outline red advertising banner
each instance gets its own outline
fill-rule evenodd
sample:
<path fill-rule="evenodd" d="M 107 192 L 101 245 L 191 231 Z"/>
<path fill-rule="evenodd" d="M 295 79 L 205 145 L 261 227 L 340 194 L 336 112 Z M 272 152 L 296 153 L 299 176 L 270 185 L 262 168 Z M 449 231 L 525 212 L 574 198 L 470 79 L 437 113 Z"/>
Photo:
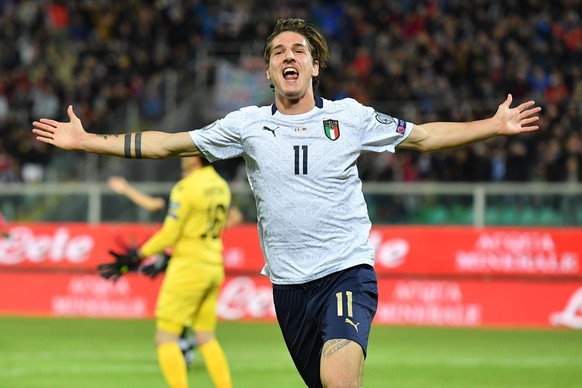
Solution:
<path fill-rule="evenodd" d="M 412 279 L 381 279 L 379 281 L 379 304 L 374 324 L 391 325 L 418 325 L 464 327 L 565 327 L 582 329 L 582 285 L 578 283 L 546 282 L 442 280 Z M 128 274 L 115 283 L 93 275 L 22 273 L 0 273 L 0 313 L 7 314 L 78 317 L 125 318 L 150 318 L 154 316 L 156 297 L 162 279 L 153 280 L 137 274 Z M 220 295 L 217 313 L 221 320 L 232 320 L 275 321 L 271 284 L 264 276 L 227 276 Z"/>
<path fill-rule="evenodd" d="M 129 318 L 140 318 L 153 317 L 156 297 L 161 283 L 161 279 L 153 280 L 145 276 L 131 274 L 121 277 L 116 283 L 101 278 L 97 275 L 87 274 L 45 273 L 32 273 L 0 273 L 0 281 L 3 285 L 0 289 L 0 312 L 7 314 L 42 315 L 53 316 L 84 317 Z"/>
<path fill-rule="evenodd" d="M 122 249 L 123 244 L 141 244 L 159 229 L 159 225 L 137 224 L 109 224 L 91 225 L 83 223 L 41 223 L 37 224 L 11 224 L 9 231 L 9 238 L 0 239 L 0 270 L 6 268 L 51 269 L 65 270 L 86 269 L 95 270 L 99 263 L 110 261 L 112 257 L 108 254 L 109 249 L 118 250 Z"/>
<path fill-rule="evenodd" d="M 98 264 L 112 260 L 109 250 L 121 250 L 124 245 L 140 245 L 155 233 L 162 225 L 150 224 L 109 224 L 91 225 L 83 223 L 45 223 L 41 224 L 10 224 L 10 238 L 0 239 L 0 271 L 14 269 L 73 271 L 95 271 Z M 225 263 L 226 269 L 256 273 L 263 267 L 263 258 L 258 240 L 257 227 L 253 225 L 245 225 L 226 230 L 223 237 Z"/>
<path fill-rule="evenodd" d="M 115 282 L 103 279 L 97 275 L 85 274 L 42 273 L 0 273 L 0 313 L 5 314 L 82 317 L 133 318 L 154 318 L 156 300 L 163 276 L 153 280 L 144 275 L 133 273 L 127 274 Z M 222 320 L 275 320 L 271 283 L 265 276 L 227 276 L 222 288 L 219 299 L 218 314 Z"/>
<path fill-rule="evenodd" d="M 467 227 L 376 226 L 371 230 L 370 239 L 376 249 L 376 269 L 380 275 L 464 275 L 507 276 L 582 279 L 582 228 L 489 228 L 479 229 Z M 10 230 L 10 239 L 0 239 L 0 269 L 15 268 L 72 270 L 94 270 L 98 264 L 111 259 L 107 250 L 120 248 L 120 242 L 140 244 L 157 231 L 160 225 L 136 224 L 111 224 L 91 225 L 74 224 L 47 224 L 13 225 Z M 245 225 L 226 230 L 223 237 L 225 248 L 224 254 L 226 269 L 238 272 L 257 273 L 264 265 L 255 225 Z"/>
<path fill-rule="evenodd" d="M 436 275 L 468 275 L 544 277 L 557 277 L 582 278 L 582 228 L 489 228 L 455 227 L 385 226 L 372 228 L 370 239 L 376 248 L 376 268 L 379 274 Z"/>
<path fill-rule="evenodd" d="M 499 228 L 375 226 L 369 238 L 376 249 L 376 268 L 379 279 L 380 298 L 375 323 L 393 325 L 567 327 L 582 328 L 582 271 L 580 262 L 582 255 L 582 228 Z M 124 244 L 140 244 L 159 229 L 160 225 L 134 224 L 110 224 L 94 225 L 68 223 L 62 224 L 14 224 L 10 226 L 10 238 L 0 239 L 0 314 L 31 314 L 35 315 L 131 318 L 153 318 L 156 296 L 162 279 L 152 280 L 142 275 L 128 274 L 115 283 L 102 279 L 96 275 L 96 265 L 112 260 L 107 251 L 118 249 Z M 259 274 L 263 261 L 255 225 L 244 225 L 224 231 L 224 256 L 227 278 L 222 288 L 218 309 L 219 318 L 226 320 L 275 320 L 270 281 Z"/>
<path fill-rule="evenodd" d="M 375 323 L 397 325 L 465 326 L 470 327 L 490 326 L 501 327 L 545 327 L 558 326 L 582 329 L 582 284 L 573 282 L 492 281 L 405 279 L 380 279 L 379 284 L 380 298 Z"/>

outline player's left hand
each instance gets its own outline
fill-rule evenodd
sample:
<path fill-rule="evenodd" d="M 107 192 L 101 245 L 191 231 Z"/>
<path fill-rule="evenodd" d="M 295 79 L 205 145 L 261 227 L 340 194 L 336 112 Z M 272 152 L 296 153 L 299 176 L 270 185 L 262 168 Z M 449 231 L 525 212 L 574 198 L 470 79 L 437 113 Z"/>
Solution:
<path fill-rule="evenodd" d="M 138 270 L 153 279 L 158 275 L 166 270 L 169 261 L 171 256 L 165 253 L 161 253 L 151 264 L 141 266 Z"/>
<path fill-rule="evenodd" d="M 539 125 L 532 125 L 540 119 L 536 114 L 541 111 L 541 107 L 535 105 L 535 101 L 527 101 L 514 108 L 509 107 L 513 101 L 511 93 L 509 94 L 506 100 L 499 106 L 494 118 L 498 120 L 499 124 L 498 135 L 515 135 L 524 132 L 534 131 L 539 129 Z"/>
<path fill-rule="evenodd" d="M 98 265 L 98 271 L 100 276 L 106 279 L 112 279 L 115 283 L 121 276 L 130 271 L 135 271 L 139 268 L 140 258 L 137 253 L 137 249 L 133 248 L 132 249 L 128 249 L 124 252 L 120 253 L 112 251 L 108 252 L 115 257 L 115 261 L 111 263 L 106 263 Z"/>

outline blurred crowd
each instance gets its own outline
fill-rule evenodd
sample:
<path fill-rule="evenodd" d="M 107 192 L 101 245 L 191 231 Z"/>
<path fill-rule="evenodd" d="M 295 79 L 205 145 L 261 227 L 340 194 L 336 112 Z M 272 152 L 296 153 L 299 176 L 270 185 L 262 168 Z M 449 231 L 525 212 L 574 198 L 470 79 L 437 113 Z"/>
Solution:
<path fill-rule="evenodd" d="M 0 0 L 0 183 L 46 181 L 46 168 L 54 162 L 53 149 L 33 140 L 30 122 L 43 116 L 63 120 L 67 104 L 73 104 L 87 128 L 99 132 L 127 130 L 122 119 L 130 102 L 139 108 L 139 116 L 154 122 L 165 115 L 165 84 L 172 73 L 181 85 L 196 76 L 196 57 L 201 45 L 213 47 L 212 56 L 233 58 L 229 47 L 253 47 L 260 59 L 264 42 L 278 17 L 303 17 L 316 25 L 329 41 L 332 54 L 330 66 L 323 71 L 319 93 L 329 99 L 352 97 L 383 112 L 418 124 L 430 121 L 464 121 L 490 117 L 510 92 L 516 104 L 532 98 L 543 108 L 541 132 L 512 138 L 496 138 L 467 148 L 429 154 L 404 151 L 395 154 L 363 155 L 359 166 L 362 178 L 368 181 L 582 181 L 582 0 L 474 0 L 324 1 L 196 0 L 115 1 L 111 0 Z"/>

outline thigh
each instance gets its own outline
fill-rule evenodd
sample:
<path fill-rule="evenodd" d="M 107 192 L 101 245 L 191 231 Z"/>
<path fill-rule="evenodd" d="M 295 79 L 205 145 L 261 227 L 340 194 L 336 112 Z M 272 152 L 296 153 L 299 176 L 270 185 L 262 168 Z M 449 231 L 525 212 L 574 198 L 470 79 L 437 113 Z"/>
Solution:
<path fill-rule="evenodd" d="M 361 387 L 364 363 L 364 356 L 362 348 L 358 343 L 347 339 L 333 339 L 326 341 L 322 349 L 320 372 L 321 380 L 324 386 L 334 387 L 338 386 Z"/>
<path fill-rule="evenodd" d="M 297 369 L 307 386 L 311 388 L 321 387 L 320 370 L 320 351 L 323 345 L 322 339 L 319 333 L 319 321 L 313 316 L 314 310 L 310 305 L 309 292 L 300 286 L 283 286 L 273 285 L 273 296 L 277 318 L 285 342 L 292 359 Z"/>
<path fill-rule="evenodd" d="M 337 350 L 337 355 L 328 359 L 326 364 L 334 368 L 342 368 L 341 357 L 348 357 L 350 364 L 361 368 L 366 351 L 371 323 L 377 308 L 378 296 L 376 275 L 372 267 L 365 265 L 348 269 L 304 285 L 294 286 L 283 286 L 273 285 L 274 302 L 278 320 L 285 342 L 297 369 L 308 387 L 321 387 L 321 370 L 322 350 L 324 343 L 335 344 L 329 350 Z M 349 354 L 339 351 L 345 347 Z"/>
<path fill-rule="evenodd" d="M 321 379 L 326 385 L 333 386 L 344 384 L 351 386 L 361 386 L 362 375 L 364 363 L 372 320 L 377 309 L 378 297 L 376 274 L 371 266 L 359 266 L 344 271 L 329 283 L 329 288 L 326 292 L 327 298 L 324 308 L 322 325 L 323 349 L 321 355 L 320 367 Z"/>
<path fill-rule="evenodd" d="M 194 312 L 192 327 L 195 332 L 215 332 L 217 321 L 217 307 L 219 294 L 221 286 L 224 280 L 224 273 L 222 268 L 215 268 L 211 271 L 208 271 L 207 275 L 212 281 L 210 282 L 206 291 L 199 303 L 199 308 Z"/>
<path fill-rule="evenodd" d="M 195 306 L 192 302 L 190 296 L 171 287 L 166 287 L 167 282 L 164 281 L 159 293 L 156 306 L 156 311 L 157 329 L 179 335 L 185 326 L 189 326 L 191 322 L 190 318 L 195 310 Z"/>
<path fill-rule="evenodd" d="M 201 267 L 196 264 L 184 262 L 176 261 L 173 266 L 169 266 L 167 271 L 158 296 L 156 311 L 156 317 L 158 321 L 158 328 L 175 333 L 180 334 L 184 326 L 189 326 L 193 325 L 194 319 L 197 315 L 207 296 L 218 280 L 216 274 L 223 274 L 222 269 L 219 271 Z"/>
<path fill-rule="evenodd" d="M 345 270 L 329 283 L 323 296 L 327 298 L 324 305 L 322 328 L 322 338 L 324 343 L 330 340 L 339 339 L 348 339 L 360 345 L 365 357 L 371 325 L 377 309 L 378 299 L 377 279 L 374 269 L 366 264 Z"/>

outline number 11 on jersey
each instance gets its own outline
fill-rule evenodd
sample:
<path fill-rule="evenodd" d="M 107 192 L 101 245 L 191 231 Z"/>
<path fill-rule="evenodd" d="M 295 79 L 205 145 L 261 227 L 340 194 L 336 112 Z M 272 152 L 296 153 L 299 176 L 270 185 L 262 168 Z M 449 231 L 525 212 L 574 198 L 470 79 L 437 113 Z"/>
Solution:
<path fill-rule="evenodd" d="M 292 148 L 294 148 L 294 156 L 295 154 L 294 163 L 294 167 L 295 175 L 301 175 L 299 174 L 306 175 L 308 172 L 308 167 L 307 163 L 308 159 L 308 146 L 306 145 L 300 146 L 296 145 Z"/>

